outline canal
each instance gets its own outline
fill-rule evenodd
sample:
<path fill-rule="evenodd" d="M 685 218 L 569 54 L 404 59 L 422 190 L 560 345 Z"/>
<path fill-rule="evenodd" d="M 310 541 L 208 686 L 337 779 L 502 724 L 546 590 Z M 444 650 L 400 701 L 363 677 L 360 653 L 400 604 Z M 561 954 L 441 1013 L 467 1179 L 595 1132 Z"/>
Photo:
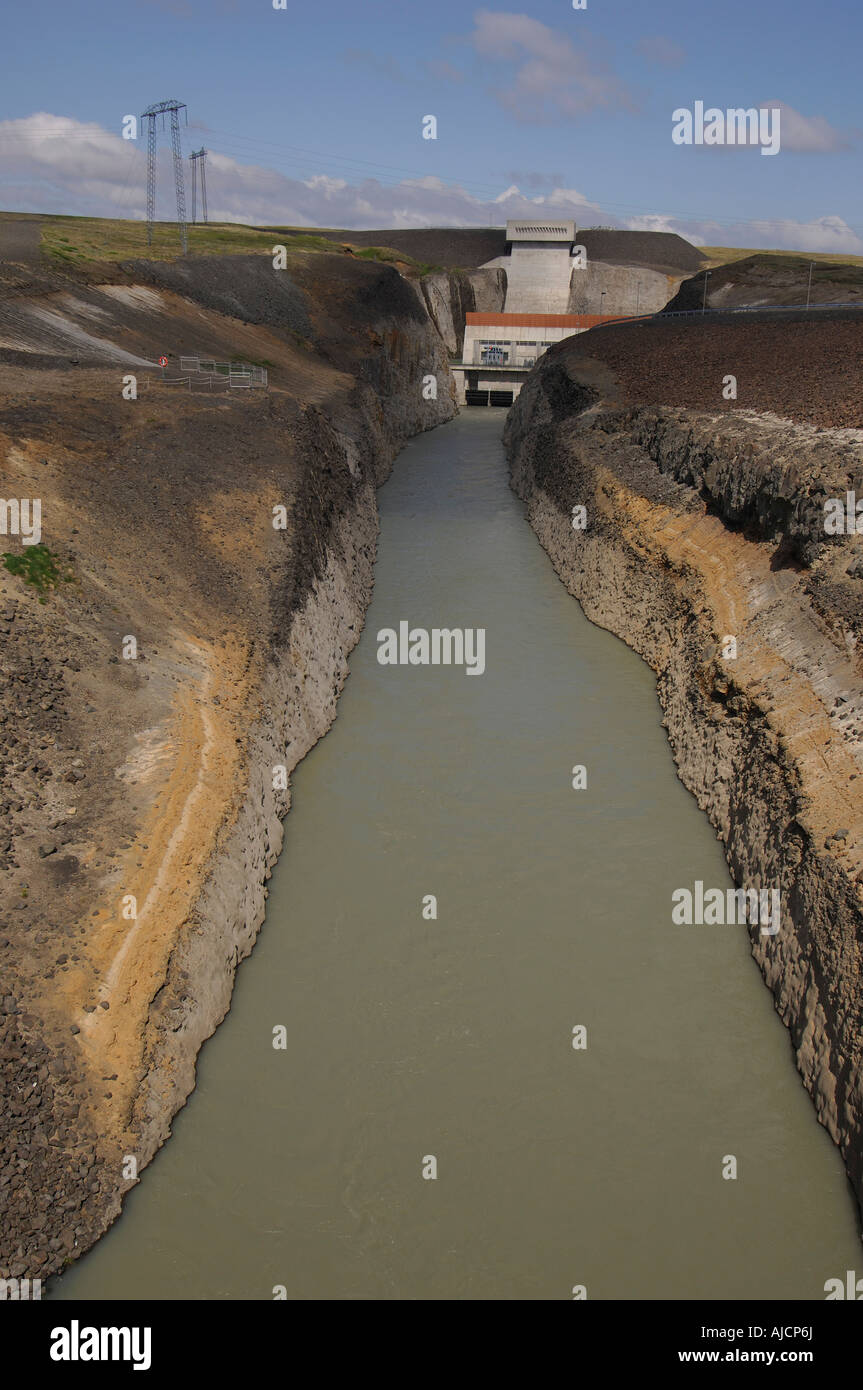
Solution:
<path fill-rule="evenodd" d="M 333 728 L 296 770 L 283 854 L 272 877 L 266 922 L 252 956 L 240 969 L 230 1014 L 199 1057 L 198 1087 L 110 1233 L 53 1288 L 55 1298 L 269 1299 L 282 1287 L 289 1299 L 569 1299 L 580 1285 L 591 1299 L 824 1298 L 824 1281 L 860 1264 L 857 1214 L 838 1153 L 818 1123 L 742 927 L 675 927 L 671 893 L 696 881 L 725 889 L 731 882 L 715 833 L 676 777 L 650 670 L 620 641 L 590 624 L 556 577 L 508 485 L 501 440 L 504 412 L 478 409 L 408 443 L 380 494 L 381 530 L 374 596 Z M 379 664 L 377 632 L 406 620 L 415 628 L 485 629 L 485 667 Z M 574 766 L 585 766 L 587 787 L 573 789 Z M 286 1048 L 273 1049 L 273 1028 L 285 1027 Z"/>

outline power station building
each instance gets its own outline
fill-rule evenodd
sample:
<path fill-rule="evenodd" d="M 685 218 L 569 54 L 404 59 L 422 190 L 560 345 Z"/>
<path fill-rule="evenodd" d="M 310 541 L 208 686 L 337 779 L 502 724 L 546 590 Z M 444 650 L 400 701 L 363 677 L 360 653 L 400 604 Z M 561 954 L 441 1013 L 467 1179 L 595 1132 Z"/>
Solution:
<path fill-rule="evenodd" d="M 523 221 L 511 220 L 506 223 L 506 253 L 486 263 L 482 268 L 503 268 L 507 275 L 507 285 L 503 313 L 467 313 L 462 360 L 452 363 L 460 404 L 511 405 L 536 360 L 554 343 L 617 316 L 570 312 L 573 276 L 584 274 L 572 254 L 577 240 L 574 220 Z"/>

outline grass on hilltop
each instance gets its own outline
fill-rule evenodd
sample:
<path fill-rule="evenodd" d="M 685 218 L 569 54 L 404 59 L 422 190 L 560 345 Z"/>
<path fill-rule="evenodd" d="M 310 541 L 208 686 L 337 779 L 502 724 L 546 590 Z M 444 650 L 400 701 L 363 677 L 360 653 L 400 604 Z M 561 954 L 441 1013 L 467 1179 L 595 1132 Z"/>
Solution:
<path fill-rule="evenodd" d="M 146 223 L 139 220 L 122 220 L 63 216 L 41 218 L 41 244 L 43 252 L 54 259 L 73 263 L 135 259 L 174 260 L 182 254 L 179 235 L 175 223 L 159 222 L 154 225 L 152 245 L 148 245 Z M 242 224 L 209 224 L 188 226 L 188 255 L 216 255 L 257 253 L 272 255 L 272 247 L 278 243 L 278 233 L 260 231 Z M 338 250 L 334 243 L 314 234 L 305 234 L 285 240 L 288 249 L 324 252 Z"/>
<path fill-rule="evenodd" d="M 820 253 L 758 248 L 739 248 L 702 246 L 697 248 L 706 259 L 708 269 L 758 255 L 768 255 L 802 259 L 806 262 L 827 263 L 849 265 L 863 265 L 863 257 L 844 253 Z"/>
<path fill-rule="evenodd" d="M 148 245 L 146 224 L 142 221 L 49 215 L 41 217 L 41 250 L 53 261 L 74 266 L 94 262 L 111 262 L 132 259 L 175 260 L 181 255 L 179 236 L 175 223 L 159 222 L 154 225 L 152 244 Z M 250 254 L 272 255 L 274 245 L 284 244 L 288 252 L 339 253 L 348 242 L 336 242 L 308 229 L 283 228 L 263 231 L 244 224 L 212 224 L 188 226 L 188 254 L 198 256 Z M 423 275 L 436 268 L 417 261 L 408 255 L 387 247 L 352 248 L 357 258 L 399 265 L 411 276 Z"/>
<path fill-rule="evenodd" d="M 152 246 L 147 244 L 146 224 L 142 221 L 59 215 L 1 213 L 0 219 L 40 220 L 42 252 L 56 262 L 71 265 L 130 259 L 175 260 L 181 255 L 179 237 L 174 222 L 157 222 L 154 227 Z M 350 242 L 329 240 L 314 228 L 289 227 L 261 230 L 250 225 L 235 223 L 189 226 L 188 231 L 188 255 L 271 254 L 281 235 L 288 250 L 331 254 Z M 760 254 L 802 258 L 814 262 L 863 266 L 863 257 L 840 253 L 823 253 L 714 246 L 698 247 L 708 269 Z M 384 246 L 351 248 L 357 258 L 397 265 L 413 277 L 439 271 L 441 267 L 416 260 L 406 253 Z"/>

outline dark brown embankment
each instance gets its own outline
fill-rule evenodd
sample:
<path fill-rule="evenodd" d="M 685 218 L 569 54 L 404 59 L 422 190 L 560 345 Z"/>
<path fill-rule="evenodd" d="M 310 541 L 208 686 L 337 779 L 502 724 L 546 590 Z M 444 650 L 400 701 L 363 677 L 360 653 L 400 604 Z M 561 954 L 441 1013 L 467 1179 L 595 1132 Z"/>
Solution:
<path fill-rule="evenodd" d="M 853 488 L 863 497 L 863 433 L 856 429 L 827 430 L 752 410 L 728 412 L 634 405 L 607 367 L 607 341 L 594 334 L 547 353 L 509 415 L 506 434 L 513 485 L 560 577 L 591 619 L 621 637 L 654 668 L 668 736 L 681 778 L 714 824 L 738 886 L 781 888 L 782 922 L 777 936 L 749 929 L 754 954 L 792 1038 L 797 1065 L 822 1121 L 840 1148 L 859 1199 L 863 1199 L 863 1050 L 861 974 L 863 848 L 863 679 L 861 673 L 863 537 L 824 535 L 824 500 Z M 681 934 L 696 929 L 673 925 L 669 903 L 668 950 L 686 949 Z M 573 530 L 572 508 L 587 507 L 587 528 Z M 736 639 L 737 656 L 725 657 L 729 635 Z M 693 336 L 688 349 L 697 358 L 701 343 Z"/>
<path fill-rule="evenodd" d="M 263 256 L 89 268 L 77 275 L 21 265 L 0 267 L 0 490 L 5 498 L 41 500 L 43 542 L 59 565 L 59 585 L 45 594 L 0 569 L 0 740 L 3 754 L 0 843 L 4 866 L 0 1040 L 0 1277 L 46 1277 L 85 1250 L 117 1215 L 124 1194 L 168 1134 L 172 1117 L 193 1086 L 196 1052 L 227 1010 L 237 963 L 250 951 L 265 912 L 266 880 L 281 843 L 292 768 L 330 724 L 371 592 L 377 528 L 375 491 L 404 440 L 454 413 L 446 351 L 413 288 L 391 268 L 340 256 L 296 255 L 281 273 Z M 164 353 L 175 373 L 182 353 L 267 365 L 269 392 L 191 390 L 160 384 L 151 364 Z M 121 394 L 128 375 L 137 377 L 137 400 Z M 27 549 L 10 535 L 9 552 Z"/>

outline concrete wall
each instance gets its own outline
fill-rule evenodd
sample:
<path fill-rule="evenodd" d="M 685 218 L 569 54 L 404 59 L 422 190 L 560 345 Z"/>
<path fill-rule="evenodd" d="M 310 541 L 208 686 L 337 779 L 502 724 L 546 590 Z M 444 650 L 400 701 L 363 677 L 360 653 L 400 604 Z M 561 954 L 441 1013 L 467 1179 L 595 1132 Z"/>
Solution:
<path fill-rule="evenodd" d="M 595 314 L 601 312 L 608 314 L 654 313 L 662 309 L 675 294 L 684 276 L 673 275 L 645 268 L 621 266 L 589 259 L 585 269 L 573 269 L 567 307 L 560 312 Z"/>
<path fill-rule="evenodd" d="M 527 368 L 520 371 L 500 372 L 487 371 L 482 366 L 475 369 L 454 367 L 452 370 L 455 381 L 455 398 L 458 405 L 463 407 L 466 403 L 466 389 L 477 390 L 512 391 L 515 400 L 528 377 L 531 369 Z"/>
<path fill-rule="evenodd" d="M 659 312 L 673 297 L 686 275 L 666 273 L 644 267 L 618 265 L 591 259 L 584 269 L 577 269 L 568 246 L 527 242 L 513 244 L 510 256 L 495 257 L 487 266 L 504 269 L 508 278 L 504 310 L 508 313 L 584 313 L 627 314 Z"/>
<path fill-rule="evenodd" d="M 487 264 L 491 267 L 501 267 L 507 272 L 507 290 L 504 308 L 506 312 L 566 313 L 568 309 L 571 263 L 568 244 L 552 245 L 535 242 L 513 244 L 511 255 L 497 258 Z"/>

